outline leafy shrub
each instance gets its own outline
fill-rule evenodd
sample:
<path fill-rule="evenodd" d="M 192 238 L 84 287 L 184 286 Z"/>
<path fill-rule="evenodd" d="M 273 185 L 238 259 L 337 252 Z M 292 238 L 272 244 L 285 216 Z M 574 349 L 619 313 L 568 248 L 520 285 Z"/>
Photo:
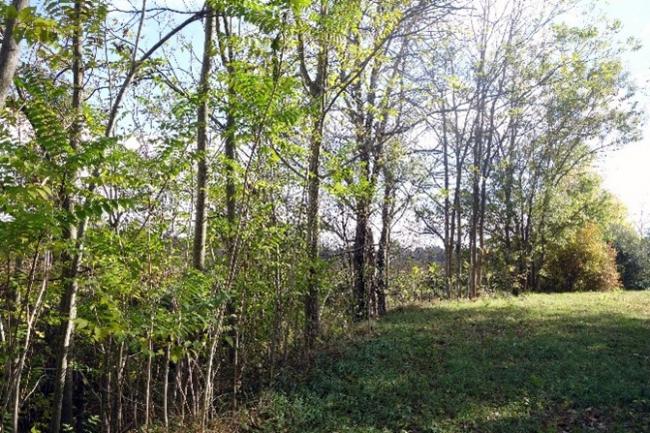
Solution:
<path fill-rule="evenodd" d="M 619 288 L 620 280 L 616 265 L 616 250 L 605 241 L 601 230 L 597 224 L 589 223 L 579 229 L 567 239 L 565 243 L 554 248 L 550 251 L 546 271 L 546 280 L 543 288 L 548 291 L 605 291 Z"/>

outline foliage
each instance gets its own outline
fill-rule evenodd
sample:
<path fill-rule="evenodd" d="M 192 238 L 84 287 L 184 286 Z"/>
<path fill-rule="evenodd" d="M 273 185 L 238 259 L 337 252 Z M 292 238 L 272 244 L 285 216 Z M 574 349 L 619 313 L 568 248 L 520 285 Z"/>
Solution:
<path fill-rule="evenodd" d="M 602 232 L 597 225 L 591 223 L 579 229 L 561 246 L 549 251 L 548 267 L 546 270 L 547 280 L 544 284 L 544 288 L 549 291 L 606 291 L 618 288 L 620 284 L 618 272 L 616 266 L 616 251 L 603 238 Z"/>
<path fill-rule="evenodd" d="M 622 286 L 627 289 L 645 289 L 650 287 L 650 237 L 641 237 L 634 229 L 627 225 L 620 224 L 613 227 L 613 243 L 616 253 L 616 263 L 621 279 Z"/>

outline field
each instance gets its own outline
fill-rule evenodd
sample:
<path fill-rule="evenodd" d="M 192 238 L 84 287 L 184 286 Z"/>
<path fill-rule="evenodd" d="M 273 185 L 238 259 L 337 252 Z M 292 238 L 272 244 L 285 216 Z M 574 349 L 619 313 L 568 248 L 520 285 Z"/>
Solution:
<path fill-rule="evenodd" d="M 288 379 L 280 391 L 267 392 L 250 415 L 247 430 L 273 432 L 373 433 L 386 432 L 406 433 L 463 432 L 650 432 L 650 292 L 625 292 L 538 295 L 414 306 L 393 312 L 380 322 L 362 326 L 354 339 L 333 345 L 315 360 L 315 366 L 303 380 Z"/>

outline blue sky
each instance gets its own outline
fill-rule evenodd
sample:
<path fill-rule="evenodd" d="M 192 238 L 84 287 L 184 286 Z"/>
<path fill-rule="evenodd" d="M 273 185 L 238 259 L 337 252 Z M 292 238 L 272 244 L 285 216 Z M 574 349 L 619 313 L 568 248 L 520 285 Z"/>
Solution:
<path fill-rule="evenodd" d="M 646 114 L 646 123 L 644 127 L 644 136 L 642 140 L 634 143 L 630 143 L 621 149 L 603 155 L 599 163 L 599 170 L 604 179 L 604 184 L 606 188 L 619 197 L 628 209 L 631 222 L 639 228 L 650 230 L 650 115 L 650 93 L 648 89 L 650 85 L 650 0 L 610 0 L 602 2 L 602 9 L 610 17 L 620 19 L 623 25 L 623 36 L 633 36 L 639 39 L 643 45 L 641 50 L 627 56 L 624 60 L 633 78 L 641 88 L 639 94 L 639 98 L 645 108 Z"/>

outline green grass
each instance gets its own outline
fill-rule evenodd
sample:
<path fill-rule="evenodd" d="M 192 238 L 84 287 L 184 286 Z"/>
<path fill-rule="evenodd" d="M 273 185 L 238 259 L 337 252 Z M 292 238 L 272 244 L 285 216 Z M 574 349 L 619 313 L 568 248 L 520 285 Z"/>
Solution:
<path fill-rule="evenodd" d="M 629 292 L 533 295 L 518 298 L 490 299 L 473 302 L 446 302 L 431 306 L 412 307 L 393 312 L 360 337 L 344 343 L 320 356 L 307 379 L 266 394 L 256 410 L 254 431 L 307 433 L 312 432 L 364 433 L 393 432 L 650 432 L 650 292 Z"/>

